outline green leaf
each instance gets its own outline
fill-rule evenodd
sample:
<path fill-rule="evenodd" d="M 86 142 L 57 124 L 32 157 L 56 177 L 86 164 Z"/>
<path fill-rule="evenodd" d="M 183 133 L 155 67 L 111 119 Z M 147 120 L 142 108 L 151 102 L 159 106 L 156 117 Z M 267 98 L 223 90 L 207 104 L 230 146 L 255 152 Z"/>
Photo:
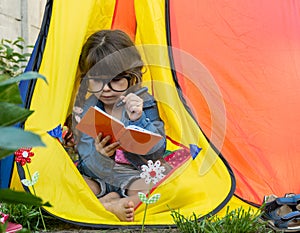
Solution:
<path fill-rule="evenodd" d="M 23 56 L 28 57 L 32 56 L 31 55 L 31 53 L 24 53 Z M 30 47 L 28 46 L 27 46 L 28 48 Z"/>
<path fill-rule="evenodd" d="M 20 58 L 24 58 L 24 55 L 17 52 L 15 52 L 11 55 L 18 57 L 20 60 Z"/>
<path fill-rule="evenodd" d="M 138 192 L 138 196 L 140 200 L 144 203 L 147 203 L 148 199 L 146 195 L 142 192 Z"/>
<path fill-rule="evenodd" d="M 12 42 L 12 40 L 6 39 L 2 39 L 3 41 L 8 43 L 11 44 Z"/>
<path fill-rule="evenodd" d="M 27 186 L 28 187 L 33 185 L 31 180 L 26 179 L 22 179 L 21 181 L 23 185 Z"/>
<path fill-rule="evenodd" d="M 147 203 L 149 204 L 153 204 L 157 202 L 160 198 L 160 194 L 158 193 L 159 194 L 155 194 L 148 199 Z"/>
<path fill-rule="evenodd" d="M 9 78 L 11 76 L 7 76 L 9 75 L 5 73 L 6 74 L 0 74 L 0 82 Z M 1 62 L 1 61 L 0 60 L 0 62 Z"/>
<path fill-rule="evenodd" d="M 0 111 L 6 113 L 0 115 L 0 126 L 10 126 L 20 122 L 24 121 L 34 112 L 27 109 L 25 109 L 14 104 L 4 102 L 0 102 Z"/>
<path fill-rule="evenodd" d="M 11 48 L 7 48 L 6 53 L 7 53 L 7 57 L 11 57 L 13 53 L 13 49 Z"/>
<path fill-rule="evenodd" d="M 24 185 L 28 187 L 28 186 L 32 186 L 37 183 L 37 182 L 39 178 L 39 172 L 37 171 L 32 175 L 31 180 L 26 179 L 22 179 L 21 181 L 23 184 Z"/>
<path fill-rule="evenodd" d="M 13 154 L 15 151 L 16 150 L 7 150 L 0 147 L 0 159 L 4 159 L 3 158 Z"/>
<path fill-rule="evenodd" d="M 28 131 L 25 131 L 19 128 L 13 127 L 0 127 L 0 136 L 1 134 L 0 141 L 0 147 L 6 149 L 14 149 L 16 150 L 22 147 L 32 147 L 45 146 L 45 145 L 40 138 L 39 135 L 33 133 Z"/>
<path fill-rule="evenodd" d="M 47 83 L 47 82 L 46 78 L 42 75 L 36 72 L 30 71 L 28 72 L 22 73 L 21 75 L 8 79 L 2 82 L 0 82 L 0 86 L 2 86 L 18 82 L 24 80 L 29 80 L 39 78 L 43 79 L 46 83 Z"/>
<path fill-rule="evenodd" d="M 14 84 L 4 85 L 6 86 L 0 86 L 0 102 L 7 102 L 17 104 L 22 104 L 21 95 L 20 97 L 19 89 L 16 83 L 12 83 Z"/>
<path fill-rule="evenodd" d="M 33 186 L 36 182 L 37 184 L 37 182 L 39 178 L 39 173 L 37 170 L 32 176 L 32 178 Z"/>
<path fill-rule="evenodd" d="M 19 204 L 32 205 L 38 207 L 44 206 L 51 207 L 51 205 L 49 202 L 43 203 L 42 199 L 33 195 L 29 193 L 24 192 L 14 191 L 10 189 L 0 189 L 0 201 L 2 202 L 14 204 Z"/>

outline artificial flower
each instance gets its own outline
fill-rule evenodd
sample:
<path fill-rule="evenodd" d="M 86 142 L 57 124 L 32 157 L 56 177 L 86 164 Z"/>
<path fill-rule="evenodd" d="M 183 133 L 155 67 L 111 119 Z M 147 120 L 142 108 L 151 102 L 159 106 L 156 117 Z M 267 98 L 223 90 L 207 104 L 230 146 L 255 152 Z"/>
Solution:
<path fill-rule="evenodd" d="M 30 157 L 34 156 L 34 154 L 31 150 L 32 148 L 28 147 L 30 148 L 21 148 L 14 153 L 15 155 L 15 161 L 19 163 L 23 166 L 27 163 L 30 163 L 31 162 L 31 158 Z"/>
<path fill-rule="evenodd" d="M 141 201 L 146 204 L 145 210 L 144 211 L 144 215 L 142 223 L 142 228 L 141 232 L 143 233 L 144 231 L 144 227 L 146 216 L 148 205 L 156 203 L 159 199 L 160 198 L 160 194 L 159 193 L 155 194 L 152 196 L 150 196 L 151 186 L 153 186 L 149 183 L 157 184 L 165 175 L 162 173 L 165 171 L 165 167 L 160 165 L 162 164 L 161 163 L 158 159 L 154 164 L 152 160 L 148 160 L 148 167 L 147 165 L 143 165 L 141 166 L 141 170 L 143 171 L 140 175 L 141 178 L 144 179 L 146 184 L 150 184 L 149 190 L 147 195 L 142 192 L 138 192 L 138 195 Z"/>
<path fill-rule="evenodd" d="M 165 167 L 160 165 L 162 164 L 161 163 L 158 159 L 154 164 L 152 160 L 148 160 L 148 166 L 146 165 L 142 165 L 141 168 L 143 172 L 140 175 L 141 178 L 144 179 L 146 184 L 150 184 L 151 182 L 154 184 L 158 183 L 165 175 L 162 173 L 165 171 Z"/>
<path fill-rule="evenodd" d="M 32 175 L 31 180 L 26 179 L 22 179 L 21 181 L 23 185 L 28 186 L 26 187 L 32 186 L 37 183 L 39 176 L 39 172 L 37 171 Z"/>
<path fill-rule="evenodd" d="M 9 216 L 8 214 L 3 214 L 5 213 L 0 212 L 0 218 L 1 216 L 0 221 L 0 223 L 5 224 L 6 221 L 8 220 Z"/>
<path fill-rule="evenodd" d="M 152 196 L 148 198 L 147 195 L 142 192 L 138 192 L 139 199 L 144 203 L 149 204 L 153 204 L 157 202 L 160 198 L 161 195 L 159 193 L 155 194 Z"/>

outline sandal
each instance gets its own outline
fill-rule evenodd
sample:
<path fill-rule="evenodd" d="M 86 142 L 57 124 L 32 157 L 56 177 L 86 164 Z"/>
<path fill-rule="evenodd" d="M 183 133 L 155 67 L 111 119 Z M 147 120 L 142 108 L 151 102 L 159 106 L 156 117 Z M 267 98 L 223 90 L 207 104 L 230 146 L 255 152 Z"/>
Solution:
<path fill-rule="evenodd" d="M 300 230 L 300 214 L 299 210 L 300 204 L 300 195 L 291 194 L 287 194 L 283 197 L 278 198 L 276 195 L 265 196 L 264 199 L 263 213 L 262 217 L 265 221 L 266 219 L 271 227 L 276 230 L 283 230 L 286 232 L 296 232 Z"/>
<path fill-rule="evenodd" d="M 274 226 L 272 228 L 276 230 L 280 230 L 286 232 L 299 232 L 300 228 L 300 212 L 298 211 L 294 211 L 292 212 L 287 214 L 276 220 L 272 223 L 272 222 L 270 223 Z"/>
<path fill-rule="evenodd" d="M 276 197 L 275 195 L 265 196 L 264 199 L 265 207 L 264 205 L 264 210 L 267 218 L 272 218 L 270 219 L 278 218 L 278 216 L 282 216 L 290 212 L 300 210 L 300 195 L 290 194 L 286 194 L 285 197 Z"/>
<path fill-rule="evenodd" d="M 283 197 L 287 198 L 291 198 L 289 199 L 291 203 L 292 204 L 288 204 L 292 207 L 293 211 L 297 211 L 296 210 L 300 211 L 300 194 L 288 193 Z"/>
<path fill-rule="evenodd" d="M 292 209 L 290 205 L 292 203 L 291 200 L 285 200 L 285 198 L 279 198 L 273 195 L 269 196 L 264 197 L 264 205 L 263 209 L 264 213 L 263 213 L 262 217 L 267 220 L 278 220 L 283 216 L 293 211 L 293 207 Z"/>

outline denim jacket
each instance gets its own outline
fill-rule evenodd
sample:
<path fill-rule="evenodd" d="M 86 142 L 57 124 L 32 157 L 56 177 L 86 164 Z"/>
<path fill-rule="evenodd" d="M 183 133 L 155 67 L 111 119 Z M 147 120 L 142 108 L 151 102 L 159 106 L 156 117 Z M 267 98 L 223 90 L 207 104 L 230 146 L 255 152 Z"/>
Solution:
<path fill-rule="evenodd" d="M 121 120 L 125 126 L 131 125 L 135 125 L 143 128 L 152 132 L 157 133 L 163 136 L 163 137 L 156 146 L 155 146 L 145 155 L 141 155 L 128 152 L 124 151 L 125 158 L 137 169 L 140 169 L 141 165 L 146 164 L 148 160 L 161 160 L 165 151 L 166 145 L 166 141 L 163 121 L 160 119 L 156 102 L 152 96 L 147 93 L 142 94 L 144 95 L 139 96 L 144 100 L 143 105 L 143 112 L 141 117 L 136 121 L 132 121 L 128 118 L 125 110 L 123 110 Z M 92 174 L 85 174 L 91 176 L 95 176 L 103 178 L 109 178 L 110 175 L 115 164 L 114 157 L 108 157 L 97 152 L 94 143 L 94 139 L 87 135 L 82 133 L 77 148 L 79 155 L 79 166 L 84 173 L 90 173 L 87 171 L 92 171 Z M 90 106 L 96 106 L 104 110 L 103 104 L 93 95 L 87 100 L 83 109 L 83 116 Z"/>

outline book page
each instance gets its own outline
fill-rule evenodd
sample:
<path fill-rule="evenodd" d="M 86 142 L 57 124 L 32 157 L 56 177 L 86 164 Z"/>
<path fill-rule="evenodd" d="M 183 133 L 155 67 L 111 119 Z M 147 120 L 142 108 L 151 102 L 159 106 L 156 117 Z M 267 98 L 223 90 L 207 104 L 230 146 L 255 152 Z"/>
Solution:
<path fill-rule="evenodd" d="M 123 149 L 129 152 L 130 152 L 143 155 L 147 154 L 162 138 L 162 136 L 158 134 L 152 132 L 134 125 L 130 125 L 129 127 L 126 127 L 126 130 L 119 139 L 120 144 Z"/>
<path fill-rule="evenodd" d="M 102 137 L 105 137 L 109 135 L 113 138 L 110 143 L 117 141 L 121 142 L 120 143 L 120 149 L 130 152 L 143 155 L 147 153 L 152 148 L 162 139 L 162 136 L 137 126 L 132 125 L 125 127 L 123 123 L 114 117 L 108 114 L 102 110 L 96 107 L 90 107 L 86 113 L 76 127 L 80 131 L 94 138 L 96 138 L 101 131 L 102 133 Z"/>
<path fill-rule="evenodd" d="M 131 130 L 133 130 L 143 132 L 150 134 L 154 134 L 160 136 L 159 134 L 153 132 L 138 126 L 134 125 L 130 125 L 126 126 L 126 129 Z"/>

